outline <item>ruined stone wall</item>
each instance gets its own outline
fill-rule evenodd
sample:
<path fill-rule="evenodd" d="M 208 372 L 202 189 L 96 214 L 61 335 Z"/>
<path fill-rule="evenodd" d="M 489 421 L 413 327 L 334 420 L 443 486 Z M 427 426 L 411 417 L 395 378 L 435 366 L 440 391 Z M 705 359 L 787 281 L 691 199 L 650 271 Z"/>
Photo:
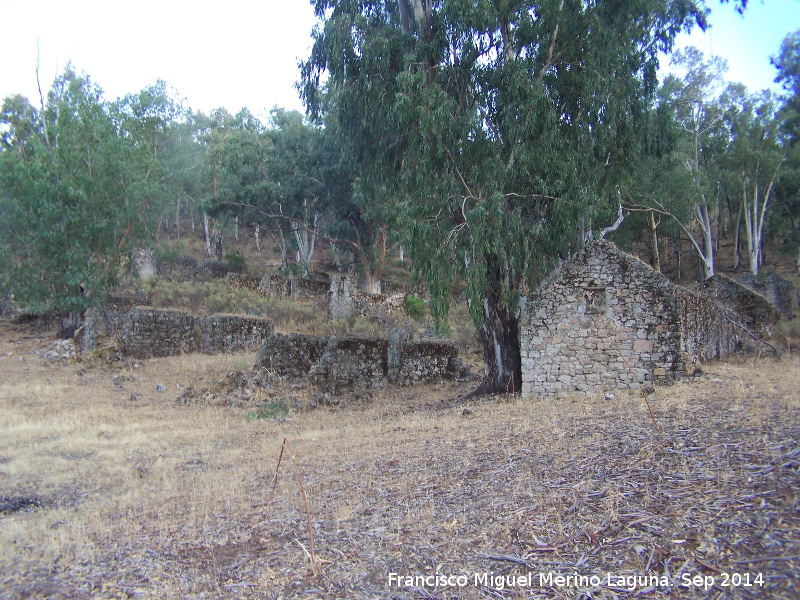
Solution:
<path fill-rule="evenodd" d="M 345 389 L 352 389 L 356 387 L 368 390 L 381 388 L 386 374 L 386 354 L 387 340 L 356 335 L 348 335 L 340 337 L 329 337 L 322 354 L 310 371 L 311 380 L 319 388 L 335 393 Z"/>
<path fill-rule="evenodd" d="M 201 350 L 202 331 L 191 315 L 178 311 L 144 307 L 132 309 L 122 321 L 121 333 L 122 353 L 135 358 L 147 358 L 177 355 Z"/>
<path fill-rule="evenodd" d="M 415 342 L 411 341 L 399 345 L 396 350 L 397 354 L 396 362 L 388 367 L 388 378 L 391 383 L 403 386 L 420 384 L 438 380 L 448 373 L 457 355 L 456 344 L 448 340 L 421 340 Z"/>
<path fill-rule="evenodd" d="M 797 297 L 797 292 L 790 283 L 777 275 L 769 271 L 762 271 L 757 279 L 750 273 L 745 273 L 738 278 L 739 283 L 756 292 L 763 295 L 778 315 L 785 320 L 789 320 L 793 318 L 794 303 Z"/>
<path fill-rule="evenodd" d="M 256 359 L 255 369 L 265 369 L 281 375 L 296 378 L 309 377 L 318 388 L 335 393 L 345 389 L 374 389 L 382 387 L 385 379 L 396 385 L 412 385 L 446 378 L 465 377 L 468 373 L 457 358 L 455 344 L 448 340 L 426 340 L 415 342 L 408 337 L 391 336 L 390 340 L 355 335 L 320 337 L 308 335 L 292 334 L 288 335 L 274 334 L 266 339 L 260 349 Z"/>
<path fill-rule="evenodd" d="M 251 351 L 259 348 L 264 339 L 271 335 L 273 331 L 273 324 L 268 320 L 254 317 L 231 315 L 213 315 L 197 318 L 202 332 L 202 351 L 208 353 L 222 353 L 244 351 Z"/>
<path fill-rule="evenodd" d="M 683 371 L 680 330 L 680 310 L 669 281 L 633 257 L 623 254 L 608 242 L 598 242 L 580 251 L 573 260 L 563 264 L 543 282 L 534 294 L 524 303 L 520 320 L 523 382 L 522 389 L 524 395 L 553 396 L 568 393 L 595 393 L 623 388 L 637 388 L 640 382 L 655 380 L 672 380 Z"/>
<path fill-rule="evenodd" d="M 216 278 L 223 277 L 229 272 L 228 267 L 226 263 L 215 260 L 207 260 L 201 261 L 189 256 L 179 256 L 173 259 L 156 261 L 156 270 L 159 276 L 169 280 L 182 281 L 208 277 Z"/>
<path fill-rule="evenodd" d="M 297 300 L 311 300 L 326 296 L 331 285 L 327 282 L 304 278 L 290 276 L 288 277 L 278 274 L 265 274 L 259 283 L 258 290 L 266 297 L 282 299 L 285 298 L 291 298 Z"/>
<path fill-rule="evenodd" d="M 679 377 L 695 362 L 723 358 L 738 350 L 746 333 L 738 323 L 742 317 L 709 297 L 677 286 L 636 258 L 618 250 L 609 242 L 595 242 L 582 250 L 570 261 L 557 268 L 523 304 L 520 318 L 523 390 L 525 395 L 554 396 L 569 393 L 598 393 L 616 389 L 637 388 L 640 383 L 652 381 L 671 381 Z M 752 298 L 748 298 L 751 304 L 761 306 Z"/>
<path fill-rule="evenodd" d="M 319 359 L 327 343 L 327 339 L 322 337 L 303 334 L 272 334 L 265 339 L 259 349 L 256 359 L 255 369 L 264 369 L 282 376 L 298 378 L 307 376 L 312 367 Z"/>
<path fill-rule="evenodd" d="M 778 316 L 768 300 L 760 294 L 730 278 L 720 274 L 716 274 L 698 285 L 695 291 L 700 294 L 711 298 L 738 315 L 739 321 L 754 333 L 759 334 L 776 322 Z"/>
<path fill-rule="evenodd" d="M 741 322 L 742 316 L 713 301 L 708 297 L 680 288 L 678 292 L 680 299 L 682 317 L 681 322 L 682 349 L 685 354 L 687 363 L 693 364 L 698 361 L 719 360 L 737 351 L 741 346 L 743 339 L 747 335 L 737 323 Z"/>
<path fill-rule="evenodd" d="M 94 350 L 99 343 L 119 339 L 122 354 L 136 358 L 162 357 L 192 352 L 218 353 L 251 350 L 260 347 L 261 343 L 274 331 L 271 321 L 254 317 L 230 315 L 216 315 L 197 317 L 175 310 L 156 309 L 151 307 L 136 307 L 126 312 L 95 308 L 87 310 L 83 318 L 82 345 L 84 351 Z"/>

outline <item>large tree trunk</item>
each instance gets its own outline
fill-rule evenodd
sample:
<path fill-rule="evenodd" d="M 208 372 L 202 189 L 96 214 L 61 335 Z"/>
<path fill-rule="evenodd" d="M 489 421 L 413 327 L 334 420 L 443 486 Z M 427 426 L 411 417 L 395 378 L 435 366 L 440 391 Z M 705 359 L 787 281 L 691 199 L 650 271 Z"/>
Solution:
<path fill-rule="evenodd" d="M 521 388 L 521 361 L 518 318 L 501 307 L 496 294 L 490 293 L 484 300 L 484 324 L 480 331 L 480 337 L 482 342 L 485 371 L 484 378 L 480 386 L 472 395 L 478 395 L 494 393 L 517 393 Z"/>
<path fill-rule="evenodd" d="M 485 369 L 484 379 L 478 388 L 463 398 L 467 398 L 494 393 L 515 393 L 521 390 L 521 353 L 519 335 L 519 320 L 516 314 L 503 307 L 499 291 L 502 283 L 498 272 L 494 281 L 490 281 L 486 296 L 483 301 L 483 324 L 479 331 L 482 344 Z"/>

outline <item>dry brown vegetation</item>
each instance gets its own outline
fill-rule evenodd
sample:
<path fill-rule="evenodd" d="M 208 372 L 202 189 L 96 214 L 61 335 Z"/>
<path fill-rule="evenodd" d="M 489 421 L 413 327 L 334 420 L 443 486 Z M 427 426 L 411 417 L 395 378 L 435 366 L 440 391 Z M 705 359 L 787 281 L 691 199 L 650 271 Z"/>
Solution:
<path fill-rule="evenodd" d="M 662 448 L 641 396 L 620 393 L 615 399 L 574 397 L 550 402 L 499 397 L 468 405 L 453 403 L 466 384 L 442 384 L 413 389 L 387 388 L 370 399 L 344 400 L 341 406 L 292 411 L 283 419 L 245 420 L 255 406 L 175 402 L 185 387 L 203 387 L 252 361 L 252 356 L 189 356 L 141 361 L 138 368 L 118 363 L 48 362 L 31 352 L 52 342 L 38 333 L 0 323 L 0 598 L 736 598 L 797 598 L 800 567 L 800 363 L 794 358 L 708 365 L 704 376 L 660 389 L 650 400 L 665 441 Z M 318 562 L 315 576 L 304 503 L 290 459 L 283 460 L 268 523 L 266 503 L 283 437 L 290 439 L 306 489 Z M 391 575 L 467 575 L 468 586 L 389 586 Z M 599 575 L 601 585 L 540 585 L 539 573 Z M 630 592 L 614 576 L 664 575 L 677 585 L 636 584 Z M 498 576 L 530 574 L 534 585 L 500 589 Z M 760 572 L 762 585 L 727 587 L 725 576 L 749 574 L 751 584 Z M 278 385 L 264 397 L 302 396 L 309 391 Z M 709 589 L 679 585 L 697 575 L 715 578 Z M 485 572 L 496 579 L 474 581 Z"/>

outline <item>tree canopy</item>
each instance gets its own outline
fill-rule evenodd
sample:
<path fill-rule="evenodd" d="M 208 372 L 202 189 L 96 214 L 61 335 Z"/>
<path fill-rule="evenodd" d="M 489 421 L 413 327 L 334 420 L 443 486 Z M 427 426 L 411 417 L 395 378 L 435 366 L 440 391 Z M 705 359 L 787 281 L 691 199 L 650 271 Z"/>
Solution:
<path fill-rule="evenodd" d="M 313 4 L 321 22 L 310 57 L 302 66 L 303 96 L 313 116 L 328 108 L 349 140 L 363 180 L 386 189 L 381 200 L 400 211 L 409 224 L 413 266 L 431 287 L 433 314 L 442 321 L 448 309 L 449 285 L 457 276 L 467 279 L 472 314 L 483 340 L 486 377 L 480 391 L 516 391 L 521 385 L 517 319 L 518 295 L 551 265 L 550 261 L 584 242 L 576 233 L 582 221 L 587 230 L 615 208 L 617 185 L 636 157 L 640 125 L 647 119 L 650 99 L 657 88 L 658 52 L 670 52 L 676 34 L 706 20 L 703 5 L 681 1 L 586 3 L 564 0 L 470 2 L 466 0 L 362 1 L 318 0 Z"/>

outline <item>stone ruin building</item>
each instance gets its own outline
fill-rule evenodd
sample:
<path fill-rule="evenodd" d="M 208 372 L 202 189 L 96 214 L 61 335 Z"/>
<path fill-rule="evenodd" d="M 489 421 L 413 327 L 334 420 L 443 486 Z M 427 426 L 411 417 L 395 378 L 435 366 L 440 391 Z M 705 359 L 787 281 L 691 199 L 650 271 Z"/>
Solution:
<path fill-rule="evenodd" d="M 718 302 L 709 296 L 676 285 L 638 259 L 619 250 L 608 241 L 598 241 L 588 245 L 554 270 L 522 304 L 520 319 L 523 395 L 550 397 L 573 393 L 600 393 L 615 389 L 636 388 L 643 382 L 669 382 L 681 377 L 699 361 L 721 359 L 740 349 L 743 343 L 757 339 L 775 317 L 764 298 L 728 279 L 721 283 L 712 281 L 710 293 L 716 288 L 725 288 L 727 302 Z"/>
<path fill-rule="evenodd" d="M 447 379 L 465 379 L 470 377 L 469 367 L 458 358 L 455 344 L 451 340 L 437 339 L 414 340 L 408 331 L 400 329 L 386 339 L 353 334 L 321 337 L 303 334 L 273 334 L 265 339 L 259 350 L 254 368 L 292 379 L 308 379 L 320 389 L 335 393 L 355 389 L 369 390 L 382 388 L 385 381 L 398 386 L 407 386 Z"/>

